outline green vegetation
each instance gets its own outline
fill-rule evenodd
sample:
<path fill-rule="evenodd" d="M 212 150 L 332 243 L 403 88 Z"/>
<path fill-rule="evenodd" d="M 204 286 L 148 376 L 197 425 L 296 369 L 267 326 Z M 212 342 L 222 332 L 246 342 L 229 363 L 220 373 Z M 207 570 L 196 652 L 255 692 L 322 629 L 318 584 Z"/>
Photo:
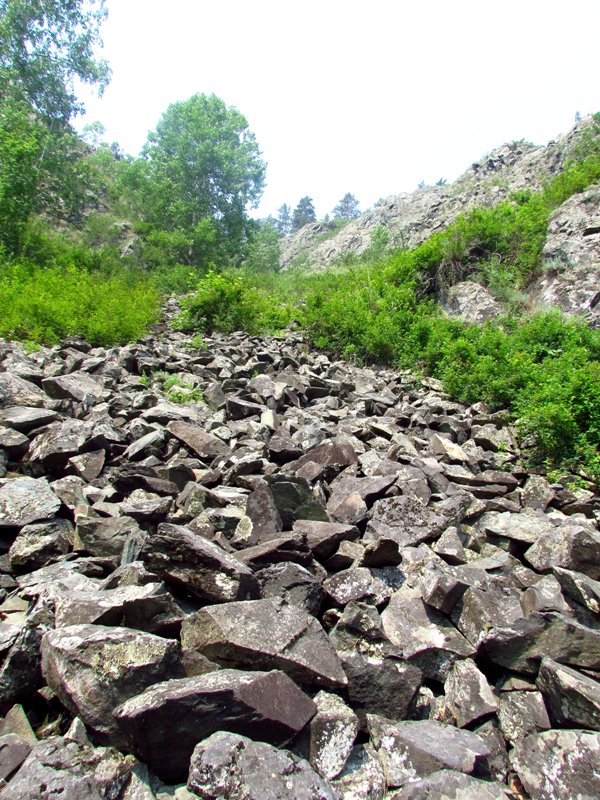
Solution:
<path fill-rule="evenodd" d="M 596 117 L 577 142 L 564 169 L 538 192 L 520 191 L 496 206 L 473 209 L 459 216 L 453 224 L 410 251 L 398 247 L 384 227 L 376 228 L 367 252 L 326 273 L 278 272 L 280 237 L 317 218 L 310 196 L 302 197 L 294 211 L 284 203 L 275 219 L 253 221 L 246 212 L 260 197 L 266 172 L 258 145 L 242 114 L 215 96 L 197 95 L 169 106 L 138 159 L 125 156 L 116 144 L 103 143 L 97 126 L 80 138 L 70 124 L 81 108 L 73 91 L 74 80 L 104 88 L 110 75 L 107 65 L 95 56 L 100 26 L 106 14 L 103 0 L 37 1 L 0 0 L 0 336 L 50 344 L 70 334 L 83 334 L 94 344 L 106 345 L 138 338 L 157 317 L 161 295 L 189 293 L 176 325 L 199 336 L 216 331 L 277 332 L 293 324 L 304 329 L 313 345 L 362 363 L 391 364 L 440 378 L 449 394 L 468 403 L 484 400 L 492 409 L 508 408 L 514 415 L 531 458 L 549 466 L 575 469 L 600 482 L 600 333 L 556 313 L 528 315 L 523 292 L 544 267 L 541 256 L 550 215 L 564 200 L 600 179 L 600 117 Z M 453 283 L 474 276 L 507 304 L 510 315 L 482 326 L 469 326 L 442 316 L 437 302 Z M 174 375 L 147 379 L 173 402 L 200 402 L 200 389 Z M 328 231 L 336 230 L 358 214 L 358 201 L 348 192 L 334 209 Z"/>
<path fill-rule="evenodd" d="M 178 374 L 171 374 L 162 371 L 158 371 L 148 375 L 144 375 L 139 378 L 141 384 L 148 387 L 153 387 L 157 389 L 165 395 L 166 399 L 173 403 L 181 404 L 190 403 L 198 403 L 203 402 L 204 398 L 202 389 L 198 386 L 183 379 Z"/>

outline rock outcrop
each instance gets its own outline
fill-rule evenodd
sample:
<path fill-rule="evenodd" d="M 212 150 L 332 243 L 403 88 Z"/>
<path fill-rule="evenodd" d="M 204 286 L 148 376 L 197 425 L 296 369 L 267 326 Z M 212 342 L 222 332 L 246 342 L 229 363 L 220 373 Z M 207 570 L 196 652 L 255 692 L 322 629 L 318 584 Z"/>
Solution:
<path fill-rule="evenodd" d="M 0 342 L 0 714 L 0 800 L 55 796 L 133 800 L 252 798 L 358 800 L 481 798 L 599 796 L 600 701 L 600 498 L 590 490 L 569 488 L 526 470 L 505 415 L 451 401 L 436 384 L 386 370 L 361 369 L 308 351 L 299 335 L 262 339 L 239 335 L 210 337 L 199 350 L 184 335 L 166 330 L 124 347 L 103 350 L 77 338 L 31 354 L 15 343 Z M 202 389 L 206 401 L 174 405 L 153 387 L 152 372 L 160 369 Z"/>

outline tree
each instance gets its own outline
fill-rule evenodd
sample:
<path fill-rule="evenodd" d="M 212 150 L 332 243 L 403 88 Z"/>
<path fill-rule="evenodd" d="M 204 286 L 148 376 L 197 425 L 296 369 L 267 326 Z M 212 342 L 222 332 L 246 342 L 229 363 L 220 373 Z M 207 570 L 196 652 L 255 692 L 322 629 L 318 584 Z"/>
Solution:
<path fill-rule="evenodd" d="M 338 219 L 351 220 L 357 218 L 360 214 L 358 200 L 350 193 L 346 193 L 340 201 L 333 211 L 334 218 Z"/>
<path fill-rule="evenodd" d="M 290 207 L 284 203 L 278 210 L 278 217 L 276 226 L 279 234 L 282 236 L 288 235 L 292 229 L 292 216 Z"/>
<path fill-rule="evenodd" d="M 279 267 L 281 247 L 278 230 L 270 217 L 265 220 L 256 222 L 256 229 L 248 245 L 244 265 L 248 269 L 255 273 L 268 272 L 277 272 Z"/>
<path fill-rule="evenodd" d="M 94 50 L 100 43 L 99 28 L 107 13 L 104 0 L 0 0 L 0 99 L 8 94 L 16 95 L 31 105 L 33 109 L 45 119 L 65 124 L 83 108 L 76 98 L 73 84 L 75 78 L 84 83 L 98 86 L 101 93 L 110 79 L 110 71 L 106 62 L 95 57 Z"/>
<path fill-rule="evenodd" d="M 301 198 L 296 208 L 293 213 L 292 222 L 292 231 L 295 232 L 301 229 L 305 225 L 316 221 L 316 215 L 312 199 L 306 195 L 305 197 Z"/>
<path fill-rule="evenodd" d="M 257 206 L 264 185 L 265 167 L 254 134 L 249 131 L 247 121 L 237 109 L 228 106 L 215 95 L 196 94 L 186 101 L 175 103 L 168 107 L 154 132 L 150 134 L 142 153 L 142 163 L 135 166 L 138 185 L 138 206 L 143 218 L 160 231 L 183 237 L 187 242 L 187 251 L 180 254 L 185 263 L 200 264 L 206 260 L 238 256 L 248 232 L 247 206 Z"/>

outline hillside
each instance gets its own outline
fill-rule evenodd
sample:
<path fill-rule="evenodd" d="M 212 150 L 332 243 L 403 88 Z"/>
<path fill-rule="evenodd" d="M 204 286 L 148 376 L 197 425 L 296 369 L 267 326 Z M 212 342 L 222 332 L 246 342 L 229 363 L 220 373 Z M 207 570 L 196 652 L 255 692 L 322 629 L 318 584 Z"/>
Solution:
<path fill-rule="evenodd" d="M 508 199 L 518 191 L 538 191 L 564 168 L 589 130 L 592 119 L 587 117 L 574 126 L 572 130 L 545 146 L 535 146 L 522 141 L 503 145 L 469 167 L 453 184 L 422 187 L 411 193 L 391 196 L 338 231 L 331 223 L 314 223 L 287 237 L 283 242 L 280 263 L 282 271 L 298 265 L 313 271 L 322 271 L 349 260 L 359 258 L 369 251 L 374 233 L 379 229 L 386 230 L 389 246 L 407 250 L 413 249 L 453 223 L 459 215 L 473 209 L 492 206 Z M 527 291 L 533 307 L 558 307 L 569 313 L 582 313 L 594 324 L 598 324 L 598 302 L 600 281 L 600 187 L 594 186 L 583 194 L 568 200 L 553 213 L 543 254 L 545 271 Z M 472 308 L 472 291 L 462 304 Z M 476 309 L 471 319 L 478 319 Z M 489 297 L 480 301 L 489 304 Z"/>

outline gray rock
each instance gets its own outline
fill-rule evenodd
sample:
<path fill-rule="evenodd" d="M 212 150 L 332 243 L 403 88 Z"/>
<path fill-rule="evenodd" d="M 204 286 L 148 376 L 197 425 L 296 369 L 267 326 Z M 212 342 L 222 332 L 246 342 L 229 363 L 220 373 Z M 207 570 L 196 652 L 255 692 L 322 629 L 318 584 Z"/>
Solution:
<path fill-rule="evenodd" d="M 322 776 L 330 780 L 338 776 L 342 770 L 353 748 L 355 739 L 359 728 L 358 716 L 337 696 L 326 692 L 321 691 L 315 696 L 314 701 L 318 709 L 310 724 L 310 748 L 309 761 L 315 770 Z"/>
<path fill-rule="evenodd" d="M 364 543 L 386 539 L 390 539 L 402 546 L 414 545 L 429 539 L 436 539 L 449 524 L 447 519 L 437 514 L 417 499 L 404 496 L 380 499 L 374 504 L 364 539 Z"/>
<path fill-rule="evenodd" d="M 526 551 L 525 556 L 528 563 L 538 572 L 547 572 L 553 568 L 558 567 L 580 572 L 595 580 L 600 579 L 600 534 L 589 525 L 570 522 L 559 527 L 554 527 L 544 534 Z"/>
<path fill-rule="evenodd" d="M 534 691 L 501 691 L 499 697 L 498 718 L 502 732 L 506 740 L 512 744 L 532 733 L 548 730 L 551 725 L 541 692 Z"/>
<path fill-rule="evenodd" d="M 444 689 L 446 696 L 446 704 L 458 727 L 463 727 L 489 714 L 495 713 L 498 708 L 498 703 L 484 675 L 471 660 L 463 660 L 455 663 L 446 680 Z"/>
<path fill-rule="evenodd" d="M 281 519 L 284 530 L 291 530 L 296 520 L 306 520 L 329 521 L 328 515 L 323 507 L 314 496 L 306 479 L 275 474 L 264 477 L 273 496 L 275 506 Z"/>
<path fill-rule="evenodd" d="M 595 730 L 600 730 L 600 683 L 590 677 L 564 665 L 558 663 L 549 658 L 544 658 L 541 662 L 536 682 L 543 695 L 553 721 L 557 725 L 573 727 L 583 727 Z"/>
<path fill-rule="evenodd" d="M 507 796 L 504 785 L 481 780 L 465 774 L 449 770 L 439 770 L 426 777 L 405 785 L 400 791 L 393 795 L 393 800 L 506 800 Z"/>
<path fill-rule="evenodd" d="M 66 375 L 45 378 L 42 382 L 43 387 L 48 396 L 57 399 L 69 399 L 90 406 L 108 398 L 109 392 L 101 383 L 95 380 L 85 372 L 73 372 Z"/>
<path fill-rule="evenodd" d="M 30 572 L 42 567 L 51 560 L 69 552 L 73 544 L 74 536 L 73 526 L 67 519 L 56 518 L 47 522 L 25 525 L 18 534 L 10 548 L 8 554 L 12 569 L 18 572 Z"/>
<path fill-rule="evenodd" d="M 258 597 L 260 592 L 258 583 L 249 567 L 236 557 L 228 553 L 216 544 L 182 526 L 163 523 L 158 526 L 158 533 L 148 538 L 140 556 L 148 568 L 167 582 L 180 587 L 201 600 L 212 602 L 224 602 Z"/>
<path fill-rule="evenodd" d="M 20 527 L 37 521 L 50 519 L 59 510 L 61 503 L 59 498 L 54 494 L 45 478 L 38 479 L 23 477 L 0 480 L 0 528 L 13 527 Z"/>
<path fill-rule="evenodd" d="M 79 454 L 89 440 L 92 434 L 92 426 L 87 422 L 77 419 L 68 419 L 64 421 L 52 423 L 36 436 L 29 450 L 30 461 L 37 467 L 52 473 L 61 471 L 66 467 L 70 458 Z"/>
<path fill-rule="evenodd" d="M 0 781 L 8 781 L 26 759 L 32 749 L 32 744 L 25 741 L 15 734 L 5 734 L 0 736 Z"/>
<path fill-rule="evenodd" d="M 341 543 L 346 541 L 353 542 L 359 538 L 359 529 L 353 525 L 314 520 L 299 519 L 294 522 L 293 531 L 306 535 L 307 544 L 317 559 L 323 561 L 331 557 L 336 551 Z"/>
<path fill-rule="evenodd" d="M 44 393 L 35 384 L 16 375 L 12 375 L 7 372 L 0 372 L 0 407 L 24 406 L 39 407 L 43 407 L 47 399 Z"/>
<path fill-rule="evenodd" d="M 42 670 L 48 685 L 56 692 L 62 703 L 95 731 L 117 738 L 118 728 L 112 715 L 113 710 L 119 705 L 152 685 L 169 678 L 183 677 L 184 673 L 181 661 L 181 652 L 177 642 L 126 628 L 111 628 L 99 625 L 74 625 L 46 633 L 42 641 Z"/>
<path fill-rule="evenodd" d="M 181 421 L 171 421 L 167 426 L 168 431 L 202 459 L 212 459 L 218 456 L 227 455 L 230 451 L 229 446 L 221 439 L 207 432 L 197 425 L 192 424 Z"/>
<path fill-rule="evenodd" d="M 115 717 L 128 742 L 128 746 L 162 779 L 169 782 L 182 781 L 187 777 L 190 759 L 196 744 L 217 731 L 227 730 L 277 745 L 283 744 L 300 731 L 316 712 L 316 705 L 282 671 L 248 672 L 226 669 L 198 676 L 166 681 L 155 685 L 125 703 L 115 710 Z"/>
<path fill-rule="evenodd" d="M 313 616 L 317 616 L 324 596 L 322 585 L 309 570 L 299 564 L 285 561 L 268 567 L 256 573 L 256 577 L 261 587 L 261 594 L 264 599 L 271 599 L 282 598 L 288 604 L 297 606 Z"/>
<path fill-rule="evenodd" d="M 336 652 L 318 621 L 299 608 L 277 601 L 264 599 L 210 606 L 202 609 L 186 619 L 182 626 L 181 641 L 185 648 L 199 651 L 210 659 L 224 665 L 258 669 L 281 669 L 300 682 L 335 688 L 346 685 L 347 680 Z"/>
<path fill-rule="evenodd" d="M 146 537 L 135 520 L 126 516 L 109 519 L 89 518 L 80 518 L 76 525 L 74 546 L 76 550 L 84 551 L 92 555 L 110 558 L 117 564 L 121 561 L 126 543 L 133 538 L 141 544 Z"/>
<path fill-rule="evenodd" d="M 129 756 L 124 756 L 111 748 L 96 748 L 60 737 L 54 736 L 37 744 L 7 786 L 0 791 L 0 800 L 47 800 L 52 797 L 74 798 L 78 800 L 106 800 L 119 797 L 128 784 L 135 761 Z"/>
<path fill-rule="evenodd" d="M 502 313 L 502 307 L 487 288 L 473 281 L 460 281 L 449 288 L 447 298 L 443 306 L 448 316 L 456 317 L 468 323 L 480 323 L 496 317 Z"/>
<path fill-rule="evenodd" d="M 285 750 L 279 750 L 268 744 L 257 742 L 233 733 L 218 732 L 196 746 L 192 756 L 187 788 L 207 800 L 219 800 L 237 797 L 249 800 L 295 800 L 301 798 L 313 798 L 317 800 L 340 800 L 337 792 L 302 759 Z"/>
<path fill-rule="evenodd" d="M 40 644 L 46 627 L 37 623 L 32 617 L 20 630 L 14 640 L 0 668 L 0 714 L 6 713 L 14 704 L 28 701 L 31 697 L 42 685 Z"/>
<path fill-rule="evenodd" d="M 332 786 L 338 790 L 344 800 L 384 800 L 387 796 L 387 783 L 382 765 L 373 748 L 369 745 L 357 745 L 352 751 L 340 776 L 332 782 Z"/>
<path fill-rule="evenodd" d="M 526 791 L 537 800 L 561 800 L 566 797 L 575 800 L 592 800 L 598 796 L 598 776 L 600 772 L 600 734 L 579 730 L 551 730 L 531 735 L 517 742 L 511 754 L 511 761 Z"/>
<path fill-rule="evenodd" d="M 7 426 L 23 433 L 28 433 L 58 420 L 60 416 L 58 412 L 48 409 L 36 407 L 20 406 L 13 406 L 0 411 L 0 420 Z"/>
<path fill-rule="evenodd" d="M 392 723 L 384 718 L 369 714 L 368 723 L 372 742 L 382 762 L 389 787 L 399 787 L 442 769 L 451 769 L 460 772 L 471 773 L 485 767 L 490 750 L 476 734 L 431 720 L 408 721 Z"/>
<path fill-rule="evenodd" d="M 564 593 L 583 605 L 595 614 L 600 614 L 600 581 L 596 581 L 580 573 L 558 567 L 555 567 L 553 572 L 561 586 Z"/>

